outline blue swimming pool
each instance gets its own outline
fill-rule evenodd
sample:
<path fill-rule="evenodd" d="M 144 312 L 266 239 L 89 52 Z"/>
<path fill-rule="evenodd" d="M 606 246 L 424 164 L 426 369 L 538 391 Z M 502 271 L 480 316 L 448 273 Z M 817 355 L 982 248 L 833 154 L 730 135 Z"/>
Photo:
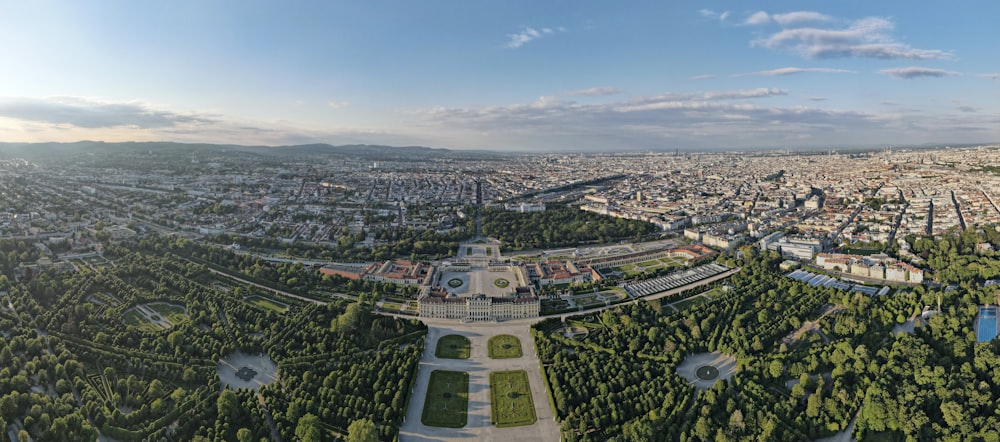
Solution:
<path fill-rule="evenodd" d="M 979 318 L 977 332 L 977 342 L 988 342 L 996 338 L 998 333 L 997 328 L 997 306 L 990 306 L 988 307 L 980 307 Z"/>

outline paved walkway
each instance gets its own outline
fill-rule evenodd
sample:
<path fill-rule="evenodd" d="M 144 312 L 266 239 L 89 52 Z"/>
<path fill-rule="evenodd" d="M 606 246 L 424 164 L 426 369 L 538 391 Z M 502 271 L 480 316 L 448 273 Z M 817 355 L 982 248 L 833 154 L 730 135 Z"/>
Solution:
<path fill-rule="evenodd" d="M 555 421 L 543 381 L 539 363 L 530 333 L 530 325 L 541 319 L 523 320 L 500 323 L 461 324 L 453 320 L 431 320 L 422 318 L 429 328 L 424 352 L 419 365 L 416 382 L 403 424 L 400 429 L 399 441 L 412 442 L 469 440 L 486 441 L 548 442 L 560 440 L 559 426 Z M 467 425 L 460 429 L 431 427 L 421 424 L 421 417 L 431 371 L 439 369 L 469 372 L 470 377 L 469 394 L 469 407 Z M 527 372 L 538 421 L 534 425 L 508 428 L 499 428 L 492 426 L 489 383 L 489 372 L 502 370 L 523 370 Z M 472 345 L 471 357 L 465 360 L 439 359 L 434 355 L 438 339 L 448 334 L 456 334 L 468 337 Z M 504 359 L 489 359 L 487 339 L 498 334 L 508 334 L 519 337 L 524 355 L 520 358 Z"/>

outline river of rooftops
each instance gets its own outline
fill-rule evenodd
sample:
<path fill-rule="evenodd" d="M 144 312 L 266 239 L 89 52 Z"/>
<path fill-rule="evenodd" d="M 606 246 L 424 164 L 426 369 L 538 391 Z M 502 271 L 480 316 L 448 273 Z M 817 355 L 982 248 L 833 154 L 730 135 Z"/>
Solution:
<path fill-rule="evenodd" d="M 757 239 L 777 230 L 838 243 L 887 243 L 911 234 L 936 234 L 999 222 L 1000 177 L 988 166 L 1000 163 L 997 145 L 974 148 L 899 150 L 847 154 L 831 152 L 817 154 L 753 153 L 546 154 L 502 156 L 475 159 L 377 160 L 347 157 L 256 163 L 222 155 L 193 155 L 120 164 L 72 161 L 36 163 L 9 159 L 0 161 L 0 237 L 73 236 L 99 223 L 125 226 L 140 218 L 193 236 L 222 233 L 273 237 L 286 240 L 335 241 L 344 234 L 366 231 L 380 224 L 446 231 L 461 226 L 476 198 L 476 181 L 481 181 L 484 204 L 531 202 L 536 209 L 559 200 L 580 204 L 582 209 L 655 223 L 666 231 L 682 232 L 721 248 Z M 525 205 L 509 204 L 514 211 Z"/>

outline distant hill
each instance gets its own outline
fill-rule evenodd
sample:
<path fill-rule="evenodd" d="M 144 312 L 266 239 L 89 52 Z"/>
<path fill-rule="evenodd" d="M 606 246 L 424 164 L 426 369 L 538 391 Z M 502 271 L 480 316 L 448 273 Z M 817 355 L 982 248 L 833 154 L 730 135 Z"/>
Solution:
<path fill-rule="evenodd" d="M 400 147 L 380 145 L 343 145 L 315 144 L 276 146 L 258 146 L 215 144 L 162 142 L 116 142 L 80 141 L 71 143 L 0 143 L 0 158 L 12 158 L 39 159 L 82 155 L 128 153 L 140 154 L 148 152 L 167 153 L 178 155 L 187 155 L 195 153 L 208 153 L 222 155 L 237 153 L 259 155 L 269 157 L 293 157 L 340 156 L 361 157 L 377 159 L 417 160 L 431 158 L 484 158 L 501 156 L 505 153 L 477 150 L 455 150 L 417 146 Z"/>

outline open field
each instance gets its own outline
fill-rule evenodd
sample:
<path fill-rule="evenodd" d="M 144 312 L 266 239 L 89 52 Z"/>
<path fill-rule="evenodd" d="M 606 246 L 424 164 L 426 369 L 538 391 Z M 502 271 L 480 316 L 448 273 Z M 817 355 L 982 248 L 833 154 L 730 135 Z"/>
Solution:
<path fill-rule="evenodd" d="M 273 311 L 279 314 L 285 313 L 288 309 L 288 305 L 268 298 L 257 295 L 252 295 L 244 298 L 244 301 L 267 310 Z"/>
<path fill-rule="evenodd" d="M 508 427 L 528 425 L 535 423 L 537 419 L 526 372 L 521 370 L 490 372 L 490 383 L 492 414 L 494 425 L 501 428 Z"/>
<path fill-rule="evenodd" d="M 495 359 L 519 358 L 523 355 L 520 341 L 517 337 L 510 335 L 499 335 L 491 337 L 488 341 L 488 354 L 490 358 Z"/>
<path fill-rule="evenodd" d="M 467 422 L 468 392 L 469 376 L 466 372 L 439 370 L 434 370 L 431 374 L 427 393 L 424 404 L 421 420 L 424 425 L 439 427 L 458 428 L 464 427 Z"/>
<path fill-rule="evenodd" d="M 463 336 L 457 335 L 447 335 L 440 338 L 436 347 L 435 354 L 438 358 L 457 359 L 469 359 L 471 352 L 471 343 L 469 339 Z"/>

